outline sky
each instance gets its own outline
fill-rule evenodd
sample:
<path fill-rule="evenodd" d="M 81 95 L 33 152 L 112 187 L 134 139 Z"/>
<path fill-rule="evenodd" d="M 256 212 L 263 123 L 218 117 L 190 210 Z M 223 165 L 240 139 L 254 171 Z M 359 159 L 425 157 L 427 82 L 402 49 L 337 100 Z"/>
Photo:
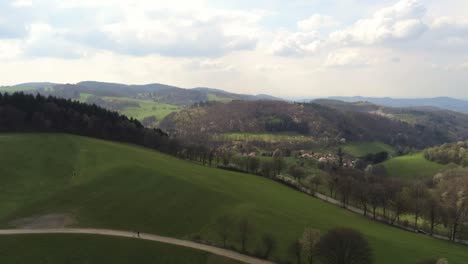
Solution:
<path fill-rule="evenodd" d="M 468 98 L 468 0 L 235 0 L 173 0 L 169 1 L 151 0 L 0 0 L 0 85 L 10 85 L 24 82 L 47 81 L 61 83 L 72 83 L 91 80 L 132 84 L 161 83 L 187 88 L 196 87 L 212 87 L 238 93 L 263 94 L 294 98 L 333 96 L 359 96 L 425 97 L 444 96 Z"/>

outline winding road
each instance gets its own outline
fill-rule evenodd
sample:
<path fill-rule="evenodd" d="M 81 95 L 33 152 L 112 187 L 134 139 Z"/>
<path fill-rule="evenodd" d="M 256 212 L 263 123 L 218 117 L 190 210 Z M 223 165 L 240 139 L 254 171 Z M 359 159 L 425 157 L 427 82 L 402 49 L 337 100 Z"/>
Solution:
<path fill-rule="evenodd" d="M 99 229 L 77 228 L 59 228 L 55 229 L 0 229 L 0 235 L 36 234 L 87 234 L 109 236 L 125 237 L 130 238 L 154 241 L 162 243 L 180 246 L 200 250 L 249 264 L 274 264 L 274 262 L 268 261 L 245 255 L 229 250 L 185 240 L 144 233 L 140 233 L 139 237 L 137 238 L 135 232 L 121 231 L 117 230 Z"/>

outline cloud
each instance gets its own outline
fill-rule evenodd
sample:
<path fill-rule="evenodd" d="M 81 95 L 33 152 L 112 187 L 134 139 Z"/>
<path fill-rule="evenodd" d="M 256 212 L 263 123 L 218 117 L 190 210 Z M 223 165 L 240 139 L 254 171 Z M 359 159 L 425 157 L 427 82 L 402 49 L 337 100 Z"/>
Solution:
<path fill-rule="evenodd" d="M 322 45 L 322 41 L 319 37 L 319 33 L 314 31 L 312 32 L 283 32 L 278 35 L 272 44 L 270 52 L 275 55 L 284 56 L 295 56 L 308 55 L 316 53 Z"/>
<path fill-rule="evenodd" d="M 302 31 L 314 31 L 326 28 L 330 28 L 338 26 L 340 24 L 333 17 L 325 15 L 318 14 L 314 14 L 308 18 L 300 21 L 297 24 L 298 28 Z"/>
<path fill-rule="evenodd" d="M 196 1 L 185 4 L 179 0 L 169 1 L 155 1 L 139 0 L 130 2 L 122 0 L 82 1 L 68 0 L 60 1 L 54 0 L 35 2 L 29 6 L 30 1 L 18 0 L 9 5 L 0 3 L 0 38 L 15 38 L 30 42 L 34 37 L 34 46 L 27 42 L 25 54 L 33 56 L 60 56 L 68 50 L 73 50 L 69 46 L 75 44 L 80 51 L 72 53 L 69 57 L 74 57 L 78 54 L 82 54 L 81 49 L 100 50 L 136 56 L 144 56 L 154 54 L 172 57 L 219 57 L 235 51 L 256 49 L 260 29 L 259 22 L 267 13 L 257 10 L 244 11 L 210 8 L 194 5 L 195 2 L 202 5 L 204 1 Z M 49 37 L 53 37 L 55 43 L 50 39 L 29 35 L 38 33 L 31 30 L 31 25 L 47 24 L 50 28 Z M 56 47 L 58 49 L 47 51 L 46 46 Z M 31 8 L 19 8 L 27 6 Z"/>
<path fill-rule="evenodd" d="M 238 50 L 252 49 L 255 48 L 257 40 L 254 35 L 230 34 L 225 28 L 226 24 L 231 23 L 228 18 L 211 18 L 204 20 L 188 15 L 175 15 L 166 20 L 154 19 L 147 17 L 130 17 L 124 21 L 104 26 L 100 32 L 108 44 L 108 48 L 121 53 L 135 55 L 159 54 L 168 56 L 195 57 L 218 57 L 230 52 Z"/>
<path fill-rule="evenodd" d="M 353 49 L 343 49 L 332 52 L 327 56 L 325 64 L 326 67 L 347 68 L 351 68 L 366 67 L 374 63 L 374 60 L 364 55 L 357 50 Z"/>
<path fill-rule="evenodd" d="M 270 64 L 259 64 L 255 66 L 255 69 L 258 71 L 264 72 L 275 71 L 281 70 L 284 68 L 278 65 Z"/>
<path fill-rule="evenodd" d="M 363 45 L 392 45 L 396 43 L 409 41 L 417 39 L 428 30 L 428 26 L 422 21 L 426 14 L 426 8 L 417 0 L 402 0 L 391 6 L 382 8 L 374 13 L 371 17 L 359 19 L 354 23 L 347 27 L 332 32 L 328 35 L 324 35 L 319 32 L 320 29 L 338 27 L 338 22 L 329 16 L 315 14 L 308 18 L 297 23 L 299 31 L 279 34 L 272 45 L 273 54 L 283 56 L 302 56 L 315 54 L 323 50 L 338 48 L 352 45 L 356 46 Z"/>
<path fill-rule="evenodd" d="M 21 54 L 21 49 L 19 41 L 15 40 L 0 40 L 0 59 L 13 59 Z"/>
<path fill-rule="evenodd" d="M 220 60 L 212 59 L 204 59 L 202 60 L 195 60 L 190 62 L 186 64 L 186 68 L 190 70 L 207 71 L 220 71 L 227 72 L 234 71 L 235 69 L 234 65 L 224 63 Z"/>
<path fill-rule="evenodd" d="M 366 45 L 381 44 L 398 41 L 405 41 L 415 39 L 422 35 L 427 30 L 427 26 L 422 20 L 426 13 L 426 8 L 417 0 L 402 0 L 392 6 L 384 8 L 376 12 L 372 17 L 359 20 L 351 26 L 345 29 L 333 32 L 330 36 L 331 42 L 346 44 L 362 44 Z"/>
<path fill-rule="evenodd" d="M 65 59 L 74 59 L 83 57 L 88 53 L 89 49 L 65 38 L 67 31 L 60 30 L 52 28 L 49 24 L 39 23 L 30 25 L 28 38 L 22 44 L 24 55 L 34 57 L 57 57 Z"/>
<path fill-rule="evenodd" d="M 11 5 L 14 7 L 31 7 L 33 4 L 32 0 L 16 0 L 11 3 Z"/>

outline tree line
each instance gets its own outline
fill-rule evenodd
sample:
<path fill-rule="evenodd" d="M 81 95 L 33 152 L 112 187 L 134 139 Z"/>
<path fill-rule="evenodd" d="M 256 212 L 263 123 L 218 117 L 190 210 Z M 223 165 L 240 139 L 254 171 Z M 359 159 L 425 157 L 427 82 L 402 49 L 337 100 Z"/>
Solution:
<path fill-rule="evenodd" d="M 440 146 L 429 148 L 424 151 L 424 157 L 429 160 L 432 161 L 443 164 L 447 164 L 452 163 L 466 167 L 468 166 L 468 151 L 467 153 L 468 146 L 468 142 L 464 141 L 448 144 L 444 144 Z"/>
<path fill-rule="evenodd" d="M 67 133 L 115 141 L 131 143 L 171 153 L 176 149 L 177 142 L 169 138 L 168 134 L 159 129 L 147 129 L 136 119 L 130 118 L 94 105 L 82 103 L 68 99 L 62 99 L 54 97 L 45 97 L 41 95 L 33 95 L 21 93 L 5 94 L 0 93 L 0 132 L 48 132 Z"/>
<path fill-rule="evenodd" d="M 350 264 L 354 263 L 367 264 L 374 263 L 373 252 L 369 244 L 362 234 L 352 229 L 344 228 L 336 228 L 329 231 L 325 235 L 321 236 L 320 231 L 312 228 L 306 228 L 302 235 L 297 239 L 290 243 L 288 249 L 289 256 L 298 264 L 305 263 L 311 264 L 315 263 L 330 264 Z M 215 229 L 218 238 L 224 248 L 228 248 L 264 259 L 271 259 L 273 254 L 277 249 L 278 241 L 271 233 L 263 233 L 258 237 L 256 226 L 246 218 L 242 218 L 237 221 L 232 216 L 223 215 L 217 219 Z M 196 240 L 200 240 L 199 236 Z M 257 241 L 257 245 L 253 244 Z"/>
<path fill-rule="evenodd" d="M 451 240 L 466 239 L 465 229 L 468 218 L 468 169 L 460 168 L 446 171 L 424 181 L 419 180 L 410 182 L 404 181 L 397 178 L 384 177 L 352 168 L 341 168 L 325 177 L 313 176 L 308 179 L 309 188 L 313 191 L 317 191 L 317 185 L 321 185 L 327 188 L 329 192 L 328 196 L 338 199 L 344 207 L 351 205 L 362 209 L 363 215 L 382 219 L 390 224 L 412 228 L 416 231 L 430 235 L 440 234 L 447 237 Z M 403 219 L 402 215 L 412 215 L 411 219 Z"/>

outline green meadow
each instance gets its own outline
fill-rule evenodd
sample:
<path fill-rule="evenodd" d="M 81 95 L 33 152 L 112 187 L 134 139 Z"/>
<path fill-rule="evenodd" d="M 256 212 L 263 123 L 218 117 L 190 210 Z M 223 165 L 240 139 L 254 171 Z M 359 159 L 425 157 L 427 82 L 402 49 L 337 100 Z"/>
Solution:
<path fill-rule="evenodd" d="M 110 237 L 89 235 L 61 234 L 48 234 L 46 235 L 18 235 L 0 236 L 0 261 L 2 264 L 25 263 L 45 263 L 49 264 L 78 263 L 96 264 L 109 263 L 118 264 L 151 263 L 184 264 L 188 263 L 199 264 L 239 264 L 239 262 L 233 261 L 214 255 L 192 249 L 185 248 L 148 241 L 117 237 Z"/>
<path fill-rule="evenodd" d="M 383 164 L 386 169 L 388 174 L 393 177 L 399 177 L 403 179 L 409 179 L 420 178 L 418 179 L 430 178 L 439 172 L 443 171 L 445 169 L 449 168 L 449 166 L 436 163 L 428 160 L 424 158 L 423 153 L 418 153 L 396 157 L 386 161 Z"/>
<path fill-rule="evenodd" d="M 215 223 L 220 216 L 228 215 L 235 219 L 246 218 L 256 226 L 247 249 L 252 253 L 258 247 L 261 234 L 270 233 L 278 240 L 278 247 L 272 259 L 279 261 L 292 260 L 287 250 L 290 243 L 299 237 L 306 227 L 318 229 L 323 233 L 334 227 L 348 227 L 360 230 L 369 241 L 374 251 L 376 264 L 415 263 L 419 260 L 434 257 L 447 257 L 450 264 L 464 264 L 468 258 L 468 247 L 434 239 L 426 236 L 404 231 L 375 222 L 358 215 L 318 200 L 262 177 L 216 169 L 184 161 L 144 148 L 83 137 L 59 134 L 2 134 L 0 140 L 0 227 L 11 227 L 11 221 L 26 217 L 50 214 L 65 214 L 75 219 L 72 226 L 128 230 L 135 230 L 186 239 L 197 237 L 219 243 Z M 32 248 L 26 243 L 39 243 L 45 252 L 56 250 L 57 246 L 67 254 L 80 256 L 78 243 L 68 243 L 70 236 L 57 236 L 52 240 L 47 236 L 26 237 L 17 252 L 22 253 L 24 248 Z M 137 247 L 126 242 L 116 250 L 117 239 L 86 237 L 89 243 L 106 244 L 101 251 L 109 254 L 125 254 L 116 251 Z M 234 226 L 228 243 L 235 247 L 239 246 Z M 12 243 L 0 237 L 1 245 Z M 145 244 L 146 249 L 159 246 Z M 54 253 L 60 261 L 60 253 Z"/>
<path fill-rule="evenodd" d="M 353 143 L 348 143 L 343 146 L 343 151 L 346 153 L 355 157 L 360 157 L 364 156 L 368 154 L 373 154 L 384 151 L 390 153 L 388 154 L 393 154 L 395 153 L 395 149 L 389 145 L 386 144 L 381 142 L 351 142 Z"/>

